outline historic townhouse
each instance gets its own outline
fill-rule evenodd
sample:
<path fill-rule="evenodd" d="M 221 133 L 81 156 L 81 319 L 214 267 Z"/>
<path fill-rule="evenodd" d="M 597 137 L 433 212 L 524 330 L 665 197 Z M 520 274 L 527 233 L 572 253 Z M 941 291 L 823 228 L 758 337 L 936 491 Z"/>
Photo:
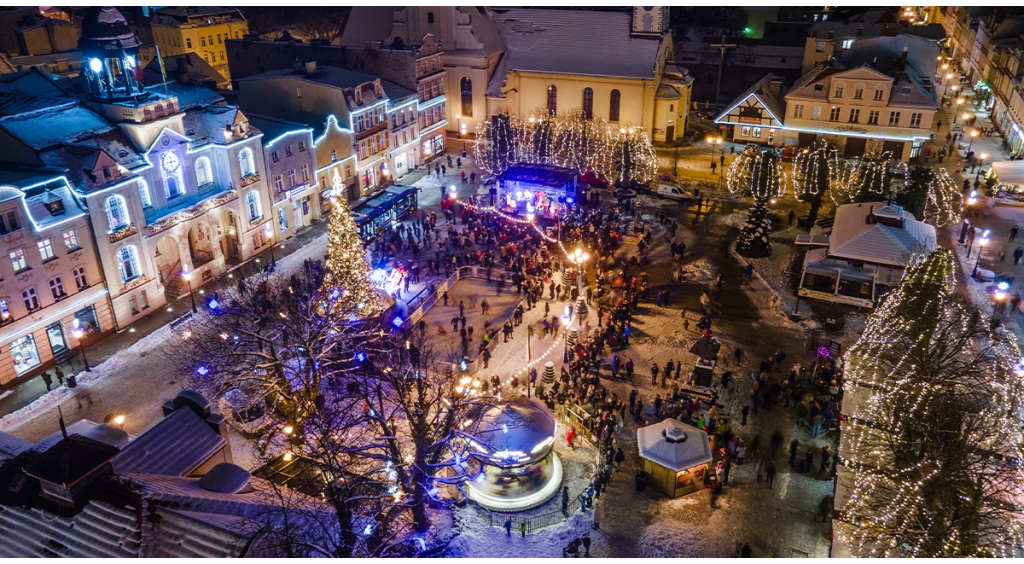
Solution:
<path fill-rule="evenodd" d="M 141 83 L 137 57 L 138 40 L 114 8 L 92 8 L 84 20 L 81 48 L 89 66 L 81 99 L 52 98 L 46 108 L 32 109 L 31 96 L 21 95 L 25 111 L 11 112 L 0 120 L 0 142 L 8 149 L 0 158 L 24 166 L 47 166 L 61 169 L 87 208 L 103 275 L 107 285 L 117 327 L 123 327 L 165 303 L 167 293 L 178 297 L 187 293 L 189 283 L 202 283 L 267 247 L 271 238 L 265 227 L 272 215 L 259 132 L 238 109 L 204 88 L 176 83 L 145 88 Z"/>
<path fill-rule="evenodd" d="M 115 328 L 88 219 L 85 210 L 73 193 L 66 178 L 52 170 L 34 170 L 14 168 L 0 168 L 0 246 L 4 255 L 0 260 L 0 386 L 34 376 L 78 350 L 94 338 Z"/>
<path fill-rule="evenodd" d="M 787 143 L 807 147 L 821 138 L 829 138 L 846 157 L 889 151 L 896 158 L 913 161 L 919 156 L 924 142 L 930 138 L 932 125 L 939 101 L 937 89 L 930 80 L 935 70 L 939 48 L 934 42 L 921 37 L 898 36 L 837 40 L 842 42 L 833 58 L 815 66 L 785 91 L 780 79 L 772 75 L 767 76 L 738 98 L 716 118 L 716 123 L 726 126 L 732 140 L 780 146 Z"/>
<path fill-rule="evenodd" d="M 274 238 L 276 243 L 288 238 L 321 218 L 319 188 L 316 178 L 316 160 L 313 142 L 313 130 L 299 123 L 251 114 L 249 121 L 263 132 L 263 147 L 273 208 Z"/>

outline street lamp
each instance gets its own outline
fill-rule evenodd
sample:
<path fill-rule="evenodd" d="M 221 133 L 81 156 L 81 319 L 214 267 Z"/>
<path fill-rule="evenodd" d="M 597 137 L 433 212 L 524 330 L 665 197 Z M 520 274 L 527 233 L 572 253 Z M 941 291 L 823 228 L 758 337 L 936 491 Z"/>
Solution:
<path fill-rule="evenodd" d="M 182 271 L 181 275 L 186 281 L 191 302 L 191 305 L 193 313 L 197 313 L 197 310 L 190 282 L 192 274 L 192 271 Z"/>
<path fill-rule="evenodd" d="M 273 230 L 271 225 L 267 224 L 263 231 L 264 235 L 269 239 L 270 247 L 271 262 L 270 263 L 272 268 L 276 266 L 276 261 L 274 257 L 273 250 L 274 245 L 273 238 Z"/>
<path fill-rule="evenodd" d="M 576 308 L 579 316 L 579 322 L 582 326 L 582 318 L 585 313 L 585 302 L 583 281 L 584 273 L 584 266 L 586 261 L 590 258 L 588 253 L 577 247 L 569 256 L 570 260 L 578 266 L 578 287 L 579 291 Z"/>
<path fill-rule="evenodd" d="M 952 78 L 952 73 L 947 73 L 945 76 L 945 82 L 946 82 L 944 91 L 943 96 L 944 96 L 948 93 L 950 85 L 950 82 Z"/>
<path fill-rule="evenodd" d="M 994 299 L 993 318 L 998 313 L 1001 307 L 1002 303 L 1007 297 L 1007 291 L 1009 287 L 1009 283 L 1005 281 L 1002 281 L 997 284 L 997 288 L 994 294 Z"/>
<path fill-rule="evenodd" d="M 972 277 L 976 279 L 979 267 L 980 259 L 983 253 L 983 248 L 987 245 L 989 241 L 988 237 L 989 231 L 987 228 L 982 234 L 981 238 L 979 242 L 979 252 L 977 256 L 975 265 L 972 273 Z"/>
<path fill-rule="evenodd" d="M 985 153 L 981 153 L 979 156 L 978 164 L 977 165 L 980 169 L 982 162 L 989 156 Z"/>
<path fill-rule="evenodd" d="M 706 138 L 708 143 L 712 145 L 712 155 L 711 159 L 712 163 L 715 163 L 715 152 L 716 146 L 723 144 L 723 137 L 715 135 L 711 135 Z"/>
<path fill-rule="evenodd" d="M 85 371 L 92 372 L 85 354 L 85 344 L 83 339 L 85 335 L 85 331 L 79 326 L 75 326 L 71 332 L 75 339 L 79 341 L 85 367 Z"/>
<path fill-rule="evenodd" d="M 958 122 L 956 122 L 959 112 L 959 106 L 963 103 L 963 99 L 958 97 L 955 101 L 954 114 L 954 118 L 953 123 L 954 125 Z M 954 87 L 954 95 L 956 91 Z"/>
<path fill-rule="evenodd" d="M 968 152 L 970 152 L 973 145 L 973 143 L 974 139 L 978 136 L 978 132 L 977 129 L 976 129 L 971 132 L 971 139 L 968 148 Z M 966 115 L 965 118 L 966 120 Z"/>

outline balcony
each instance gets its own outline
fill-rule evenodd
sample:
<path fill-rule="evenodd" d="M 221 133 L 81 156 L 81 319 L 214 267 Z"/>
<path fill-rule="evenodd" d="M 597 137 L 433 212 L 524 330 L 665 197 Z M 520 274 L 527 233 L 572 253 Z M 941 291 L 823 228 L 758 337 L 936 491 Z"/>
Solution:
<path fill-rule="evenodd" d="M 147 225 L 178 210 L 189 207 L 208 198 L 225 191 L 215 183 L 211 183 L 201 187 L 196 193 L 179 196 L 167 202 L 167 204 L 161 207 L 155 207 L 145 210 L 144 217 Z"/>

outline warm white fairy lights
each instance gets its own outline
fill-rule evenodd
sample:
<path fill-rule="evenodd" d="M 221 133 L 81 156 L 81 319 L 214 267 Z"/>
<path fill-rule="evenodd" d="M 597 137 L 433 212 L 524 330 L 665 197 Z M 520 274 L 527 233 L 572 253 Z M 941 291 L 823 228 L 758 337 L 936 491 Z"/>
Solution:
<path fill-rule="evenodd" d="M 893 290 L 872 316 L 860 340 L 846 353 L 844 379 L 847 392 L 870 395 L 851 413 L 851 424 L 844 427 L 843 448 L 846 466 L 854 472 L 854 484 L 843 513 L 852 527 L 837 529 L 838 537 L 855 556 L 1020 556 L 1024 551 L 1024 474 L 1021 470 L 1021 409 L 1024 405 L 1020 347 L 1012 335 L 989 336 L 978 330 L 989 322 L 982 312 L 972 311 L 954 296 L 953 255 L 940 250 L 909 268 L 899 287 Z M 948 428 L 950 449 L 962 444 L 967 446 L 955 467 L 936 453 L 936 437 L 920 434 L 940 432 L 933 420 L 949 415 L 942 410 L 943 405 L 971 405 L 973 410 L 956 413 L 957 428 Z M 950 484 L 962 490 L 944 496 Z"/>
<path fill-rule="evenodd" d="M 811 148 L 805 149 L 799 153 L 795 161 L 792 181 L 795 194 L 808 198 L 823 196 L 825 191 L 829 192 L 835 201 L 836 194 L 843 191 L 842 183 L 845 179 L 847 166 L 846 161 L 839 157 L 838 151 L 832 146 L 826 143 L 820 143 Z"/>
<path fill-rule="evenodd" d="M 518 116 L 499 115 L 478 124 L 474 153 L 475 163 L 487 173 L 499 175 L 516 163 L 549 164 L 584 172 L 590 169 L 603 176 L 625 182 L 633 181 L 648 183 L 655 177 L 657 170 L 657 158 L 648 134 L 641 128 L 627 124 L 615 131 L 604 119 L 586 118 L 582 113 L 554 116 L 543 114 L 522 118 Z"/>
<path fill-rule="evenodd" d="M 785 174 L 780 166 L 778 153 L 771 149 L 758 150 L 753 148 L 747 148 L 738 157 L 734 159 L 728 170 L 726 184 L 729 191 L 735 194 L 752 195 L 756 200 L 776 198 L 782 196 L 785 191 Z"/>

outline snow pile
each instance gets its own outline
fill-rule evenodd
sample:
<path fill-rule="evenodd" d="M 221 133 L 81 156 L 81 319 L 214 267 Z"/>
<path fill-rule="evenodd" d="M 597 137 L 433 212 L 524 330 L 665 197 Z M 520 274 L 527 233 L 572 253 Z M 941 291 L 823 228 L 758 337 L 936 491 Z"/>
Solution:
<path fill-rule="evenodd" d="M 484 554 L 489 558 L 550 558 L 561 557 L 563 548 L 575 539 L 590 531 L 592 542 L 590 553 L 595 556 L 607 555 L 609 550 L 609 540 L 603 530 L 592 530 L 589 511 L 587 514 L 576 513 L 566 522 L 536 530 L 524 538 L 514 529 L 511 537 L 507 537 L 503 527 L 493 527 L 476 515 L 465 515 L 463 531 L 450 544 L 447 553 L 448 557 L 479 557 Z M 473 511 L 468 508 L 459 511 Z"/>
<path fill-rule="evenodd" d="M 704 257 L 682 265 L 682 267 L 687 282 L 696 283 L 701 283 L 713 281 L 717 278 L 718 272 L 718 268 L 708 259 Z"/>

